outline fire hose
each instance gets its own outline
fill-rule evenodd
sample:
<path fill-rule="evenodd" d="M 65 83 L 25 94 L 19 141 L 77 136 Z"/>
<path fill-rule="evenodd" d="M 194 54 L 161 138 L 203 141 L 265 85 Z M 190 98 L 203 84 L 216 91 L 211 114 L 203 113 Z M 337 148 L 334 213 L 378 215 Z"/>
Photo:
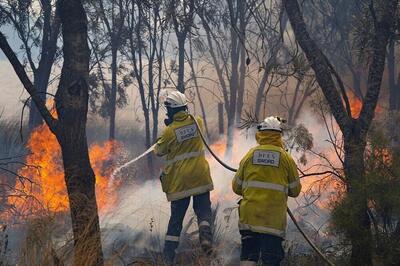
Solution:
<path fill-rule="evenodd" d="M 289 208 L 287 208 L 287 212 L 289 216 L 301 234 L 307 242 L 314 250 L 329 266 L 335 266 L 321 251 L 311 240 L 301 228 L 293 214 Z M 204 144 L 213 157 L 224 167 L 229 170 L 233 172 L 237 172 L 237 169 L 232 167 L 228 165 L 217 156 L 211 148 L 207 142 L 197 121 L 193 116 L 194 115 L 188 114 L 194 121 L 199 133 L 202 140 Z M 111 176 L 112 180 L 116 174 L 122 169 L 131 164 L 137 161 L 155 149 L 156 143 L 138 157 L 137 157 L 121 166 L 114 170 Z"/>
<path fill-rule="evenodd" d="M 321 252 L 321 251 L 311 240 L 301 228 L 293 214 L 289 208 L 287 208 L 287 212 L 289 216 L 295 225 L 296 227 L 305 239 L 307 242 L 314 250 L 328 265 L 333 266 L 335 265 Z M 224 167 L 229 170 L 233 172 L 237 172 L 237 169 L 232 167 L 228 165 L 217 156 L 211 148 L 207 142 L 197 121 L 193 115 L 189 114 L 189 116 L 193 119 L 195 123 L 201 138 L 204 144 L 213 157 Z"/>

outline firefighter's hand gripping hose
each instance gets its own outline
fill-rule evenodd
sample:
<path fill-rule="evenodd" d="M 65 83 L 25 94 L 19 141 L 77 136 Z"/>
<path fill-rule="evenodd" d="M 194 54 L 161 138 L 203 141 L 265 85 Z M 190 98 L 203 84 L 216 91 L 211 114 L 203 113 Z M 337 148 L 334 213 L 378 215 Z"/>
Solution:
<path fill-rule="evenodd" d="M 308 243 L 315 251 L 328 265 L 333 266 L 335 265 L 319 250 L 319 249 L 310 239 L 301 228 L 298 223 L 294 216 L 290 210 L 291 209 L 287 208 L 287 211 L 290 217 L 297 228 Z M 189 114 L 189 116 L 193 119 L 195 123 L 201 138 L 204 144 L 213 157 L 224 167 L 229 170 L 233 172 L 237 172 L 237 169 L 234 168 L 228 165 L 219 158 L 213 151 L 207 142 L 197 121 L 193 115 Z"/>

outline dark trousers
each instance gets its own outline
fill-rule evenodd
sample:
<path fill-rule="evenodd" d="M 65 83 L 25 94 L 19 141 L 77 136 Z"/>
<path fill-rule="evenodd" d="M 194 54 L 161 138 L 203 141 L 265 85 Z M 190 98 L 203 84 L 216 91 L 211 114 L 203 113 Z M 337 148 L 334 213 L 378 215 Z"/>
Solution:
<path fill-rule="evenodd" d="M 175 256 L 175 251 L 179 244 L 179 237 L 182 230 L 184 217 L 188 208 L 190 201 L 190 197 L 171 202 L 171 214 L 168 226 L 164 249 L 164 254 L 167 261 L 172 262 Z M 207 249 L 211 249 L 212 242 L 211 219 L 211 208 L 210 193 L 209 192 L 194 196 L 193 197 L 193 205 L 194 211 L 197 217 L 199 228 L 199 233 L 200 243 L 203 249 L 208 253 Z"/>
<path fill-rule="evenodd" d="M 279 266 L 281 261 L 284 257 L 284 251 L 282 247 L 282 243 L 283 239 L 280 237 L 267 234 L 257 233 L 251 231 L 245 230 L 240 230 L 242 246 L 241 249 L 241 261 L 249 261 L 258 262 L 261 256 L 262 265 L 275 266 Z"/>

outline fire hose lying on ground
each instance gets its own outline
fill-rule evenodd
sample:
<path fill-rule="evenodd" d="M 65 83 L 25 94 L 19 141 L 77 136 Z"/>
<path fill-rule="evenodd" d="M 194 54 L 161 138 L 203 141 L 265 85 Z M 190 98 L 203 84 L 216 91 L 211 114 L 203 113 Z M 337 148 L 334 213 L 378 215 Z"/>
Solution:
<path fill-rule="evenodd" d="M 310 239 L 301 228 L 293 214 L 289 208 L 287 208 L 287 212 L 289 216 L 295 225 L 296 227 L 305 239 L 307 242 L 314 250 L 328 265 L 333 266 L 335 265 L 319 250 L 319 249 Z M 215 158 L 217 162 L 227 169 L 233 172 L 237 172 L 237 169 L 232 167 L 228 165 L 224 162 L 216 155 L 207 142 L 203 134 L 197 121 L 193 116 L 194 115 L 189 114 L 189 115 L 194 121 L 201 138 L 204 144 L 213 157 Z M 114 177 L 116 173 L 120 171 L 120 170 L 144 157 L 146 155 L 153 151 L 156 145 L 155 143 L 154 145 L 150 147 L 150 148 L 140 155 L 132 160 L 117 168 L 112 174 L 112 178 Z"/>

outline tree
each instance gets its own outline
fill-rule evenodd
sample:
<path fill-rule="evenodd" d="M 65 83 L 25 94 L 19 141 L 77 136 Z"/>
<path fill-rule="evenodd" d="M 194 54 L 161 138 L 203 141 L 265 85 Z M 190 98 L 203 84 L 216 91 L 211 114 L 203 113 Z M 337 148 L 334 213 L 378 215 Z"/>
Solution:
<path fill-rule="evenodd" d="M 389 84 L 389 110 L 393 112 L 400 111 L 400 73 L 396 75 L 396 42 L 392 37 L 389 44 L 387 60 L 388 74 Z M 396 79 L 397 76 L 397 81 Z"/>
<path fill-rule="evenodd" d="M 112 1 L 103 0 L 99 1 L 91 1 L 91 7 L 93 7 L 94 11 L 91 15 L 91 29 L 94 35 L 94 39 L 102 43 L 105 47 L 102 48 L 106 50 L 100 53 L 106 54 L 108 51 L 111 52 L 111 88 L 108 87 L 104 80 L 101 82 L 103 83 L 106 97 L 105 102 L 107 113 L 109 117 L 109 139 L 111 140 L 115 139 L 116 110 L 118 101 L 117 96 L 117 92 L 119 91 L 120 98 L 125 99 L 123 91 L 118 84 L 118 73 L 120 69 L 118 62 L 119 52 L 124 43 L 124 25 L 127 14 L 125 7 L 125 0 Z M 106 39 L 106 41 L 99 39 L 99 34 L 101 37 Z M 101 76 L 103 80 L 105 76 L 102 72 Z M 100 45 L 95 45 L 94 47 L 100 48 Z M 121 107 L 125 101 L 122 101 Z M 99 71 L 102 71 L 101 66 Z M 101 51 L 94 51 L 97 53 Z"/>
<path fill-rule="evenodd" d="M 184 93 L 185 89 L 184 83 L 185 67 L 185 45 L 186 39 L 191 29 L 193 23 L 195 12 L 195 0 L 185 0 L 181 1 L 173 0 L 167 0 L 167 13 L 172 22 L 175 33 L 177 38 L 178 44 L 178 79 L 177 88 L 180 92 Z"/>
<path fill-rule="evenodd" d="M 343 134 L 344 146 L 344 170 L 347 182 L 347 200 L 351 201 L 352 214 L 349 218 L 353 226 L 347 232 L 352 245 L 351 265 L 372 265 L 372 240 L 370 228 L 371 222 L 368 215 L 368 208 L 367 203 L 368 197 L 365 193 L 365 173 L 364 156 L 367 134 L 374 116 L 381 87 L 382 78 L 385 66 L 386 53 L 390 36 L 394 26 L 398 1 L 394 0 L 386 1 L 373 1 L 363 6 L 364 16 L 371 20 L 371 51 L 369 65 L 367 90 L 359 117 L 357 118 L 352 115 L 348 98 L 341 78 L 314 40 L 310 37 L 299 5 L 296 0 L 284 0 L 283 3 L 297 41 L 304 52 L 316 76 L 317 81 L 327 101 L 333 115 Z"/>
<path fill-rule="evenodd" d="M 86 126 L 88 106 L 88 93 L 89 63 L 90 53 L 87 41 L 87 21 L 85 12 L 81 0 L 59 0 L 58 5 L 62 28 L 64 60 L 59 84 L 55 99 L 58 118 L 54 118 L 46 107 L 45 102 L 38 91 L 29 78 L 23 66 L 8 43 L 3 33 L 0 31 L 0 47 L 13 67 L 22 84 L 28 92 L 46 123 L 55 135 L 61 147 L 66 185 L 68 194 L 74 239 L 74 265 L 103 265 L 103 258 L 98 213 L 95 192 L 95 176 L 89 161 L 88 148 L 86 136 Z"/>
<path fill-rule="evenodd" d="M 22 44 L 21 49 L 24 54 L 24 58 L 28 63 L 29 68 L 33 75 L 33 82 L 39 93 L 41 98 L 45 100 L 48 85 L 53 64 L 56 59 L 58 49 L 57 44 L 60 28 L 60 22 L 56 8 L 52 0 L 40 0 L 40 9 L 36 10 L 33 6 L 38 2 L 25 0 L 23 1 L 2 1 L 0 4 L 0 12 L 6 23 L 11 25 L 16 32 Z M 30 104 L 31 109 L 29 116 L 29 127 L 31 130 L 42 123 L 42 119 L 40 114 L 34 104 Z M 35 59 L 37 53 L 39 56 Z"/>
<path fill-rule="evenodd" d="M 243 100 L 244 90 L 247 59 L 246 60 L 245 39 L 245 34 L 246 28 L 249 18 L 249 13 L 246 5 L 246 1 L 239 1 L 227 0 L 226 3 L 218 1 L 215 2 L 205 1 L 201 3 L 198 9 L 198 13 L 204 30 L 206 34 L 206 39 L 213 66 L 216 72 L 223 96 L 227 118 L 227 143 L 226 156 L 230 156 L 233 144 L 233 135 L 237 117 L 240 118 L 243 105 Z"/>
<path fill-rule="evenodd" d="M 352 85 L 348 86 L 360 100 L 364 97 L 362 86 L 364 78 L 367 74 L 362 65 L 362 61 L 357 56 L 357 51 L 354 47 L 354 33 L 357 26 L 354 22 L 354 17 L 359 15 L 362 1 L 330 0 L 322 0 L 306 3 L 303 7 L 303 13 L 306 14 L 306 22 L 309 26 L 308 28 L 311 35 L 318 42 L 320 47 L 326 55 L 329 60 L 336 69 L 344 78 L 348 77 L 352 79 Z M 364 20 L 365 24 L 360 27 L 368 27 L 370 22 Z M 348 26 L 353 24 L 353 28 Z"/>
<path fill-rule="evenodd" d="M 126 47 L 124 47 L 124 54 L 133 67 L 131 74 L 132 78 L 136 80 L 141 102 L 145 123 L 145 144 L 148 149 L 156 141 L 158 133 L 159 98 L 161 90 L 163 87 L 163 70 L 165 42 L 165 25 L 160 6 L 158 1 L 150 1 L 145 4 L 139 1 L 127 1 L 126 9 L 128 12 L 126 23 L 126 28 L 128 39 Z M 151 174 L 153 173 L 153 168 L 152 157 L 148 155 L 148 167 Z"/>
<path fill-rule="evenodd" d="M 188 63 L 190 67 L 191 71 L 191 80 L 193 81 L 196 92 L 199 102 L 203 120 L 204 120 L 204 126 L 207 138 L 210 139 L 210 135 L 209 131 L 208 124 L 207 116 L 205 107 L 200 91 L 200 84 L 199 84 L 197 75 L 195 71 L 195 67 L 194 65 L 195 59 L 193 55 L 193 36 L 189 36 L 189 54 L 186 55 L 188 60 Z M 204 48 L 199 48 L 202 49 Z"/>

